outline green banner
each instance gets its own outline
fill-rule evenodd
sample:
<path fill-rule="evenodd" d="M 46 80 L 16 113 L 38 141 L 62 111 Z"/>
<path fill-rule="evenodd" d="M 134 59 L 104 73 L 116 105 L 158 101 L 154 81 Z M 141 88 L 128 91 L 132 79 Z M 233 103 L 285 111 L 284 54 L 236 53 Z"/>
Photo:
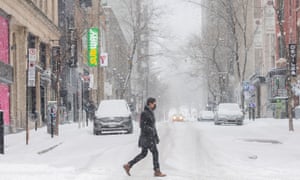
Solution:
<path fill-rule="evenodd" d="M 98 65 L 99 53 L 99 29 L 97 28 L 90 28 L 88 31 L 88 65 L 92 67 L 96 67 Z"/>

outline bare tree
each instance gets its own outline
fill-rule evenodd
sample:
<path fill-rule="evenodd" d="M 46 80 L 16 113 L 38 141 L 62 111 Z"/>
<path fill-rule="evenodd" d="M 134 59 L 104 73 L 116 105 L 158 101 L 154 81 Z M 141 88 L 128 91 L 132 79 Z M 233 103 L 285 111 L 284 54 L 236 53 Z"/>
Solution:
<path fill-rule="evenodd" d="M 237 85 L 241 87 L 246 78 L 247 69 L 246 68 L 248 64 L 248 57 L 249 51 L 253 43 L 253 38 L 254 32 L 250 32 L 251 29 L 248 26 L 249 22 L 247 22 L 249 16 L 250 2 L 253 1 L 245 0 L 236 1 L 226 0 L 215 0 L 203 2 L 204 1 L 191 0 L 187 0 L 187 2 L 197 5 L 204 9 L 209 14 L 208 17 L 212 16 L 216 19 L 220 19 L 218 22 L 224 25 L 222 30 L 226 34 L 222 34 L 221 37 L 225 40 L 226 48 L 231 48 L 231 60 L 229 60 L 228 65 L 229 67 L 228 72 L 233 70 L 232 65 L 233 59 L 235 65 L 234 72 L 236 76 Z M 244 93 L 241 92 L 241 105 L 244 110 L 244 103 L 245 99 L 244 97 Z M 218 28 L 216 24 L 213 29 L 209 27 L 210 30 L 214 30 Z M 214 22 L 210 21 L 206 25 Z"/>
<path fill-rule="evenodd" d="M 157 36 L 156 31 L 157 31 L 156 27 L 157 27 L 156 21 L 161 13 L 159 9 L 153 6 L 152 1 L 138 0 L 122 0 L 121 3 L 126 12 L 124 13 L 126 14 L 125 18 L 121 20 L 125 30 L 125 34 L 129 43 L 129 48 L 127 53 L 129 65 L 128 71 L 122 91 L 122 97 L 126 92 L 127 88 L 131 79 L 134 63 L 136 61 L 140 61 L 149 57 L 158 55 L 161 53 L 155 54 L 151 54 L 149 51 L 149 44 L 153 37 Z M 141 48 L 144 49 L 144 52 L 140 52 Z M 146 61 L 147 66 L 150 65 Z"/>
<path fill-rule="evenodd" d="M 186 50 L 186 54 L 188 54 L 190 59 L 193 64 L 193 70 L 189 74 L 192 76 L 204 79 L 207 81 L 208 90 L 214 98 L 218 96 L 220 97 L 219 101 L 222 102 L 228 101 L 229 97 L 225 98 L 225 96 L 229 96 L 228 91 L 228 67 L 226 63 L 224 65 L 224 61 L 228 62 L 230 58 L 227 54 L 230 49 L 223 44 L 222 39 L 221 32 L 217 22 L 215 31 L 208 31 L 205 37 L 192 36 L 189 42 Z"/>

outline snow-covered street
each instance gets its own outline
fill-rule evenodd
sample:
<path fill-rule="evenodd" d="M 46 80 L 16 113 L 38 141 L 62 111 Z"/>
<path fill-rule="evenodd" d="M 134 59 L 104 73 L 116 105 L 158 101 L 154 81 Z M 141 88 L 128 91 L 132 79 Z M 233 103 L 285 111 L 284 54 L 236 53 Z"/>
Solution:
<path fill-rule="evenodd" d="M 52 139 L 46 132 L 46 128 L 40 128 L 36 133 L 33 129 L 30 133 L 29 145 L 25 145 L 25 132 L 5 136 L 5 154 L 0 156 L 0 180 L 71 180 L 116 180 L 131 179 L 142 180 L 155 179 L 188 180 L 224 179 L 233 180 L 272 179 L 288 180 L 299 179 L 300 175 L 298 168 L 300 164 L 300 120 L 294 120 L 295 132 L 288 132 L 288 120 L 268 119 L 258 119 L 254 121 L 245 120 L 244 126 L 216 126 L 211 122 L 158 122 L 158 130 L 161 140 L 159 146 L 161 169 L 168 176 L 164 178 L 153 178 L 151 152 L 146 158 L 131 169 L 132 176 L 128 177 L 121 166 L 140 152 L 137 146 L 137 140 L 140 133 L 136 123 L 134 134 L 126 135 L 111 135 L 93 136 L 92 127 L 78 128 L 78 124 L 68 124 L 60 126 L 60 136 Z"/>

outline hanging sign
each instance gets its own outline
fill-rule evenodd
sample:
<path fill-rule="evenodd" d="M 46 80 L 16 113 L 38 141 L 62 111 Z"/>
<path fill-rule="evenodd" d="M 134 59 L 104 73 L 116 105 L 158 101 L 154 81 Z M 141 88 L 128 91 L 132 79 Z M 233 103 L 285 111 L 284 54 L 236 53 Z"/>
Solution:
<path fill-rule="evenodd" d="M 90 28 L 88 31 L 88 65 L 91 67 L 96 67 L 98 64 L 99 52 L 98 54 L 99 46 L 99 29 L 97 28 Z"/>
<path fill-rule="evenodd" d="M 290 64 L 289 62 L 291 74 L 293 76 L 297 76 L 297 68 L 296 64 L 297 60 L 296 45 L 297 44 L 289 44 L 289 48 Z"/>
<path fill-rule="evenodd" d="M 29 55 L 28 53 L 28 87 L 35 87 L 36 72 L 35 69 L 37 56 L 36 53 L 37 52 L 35 48 L 29 48 L 28 51 Z"/>
<path fill-rule="evenodd" d="M 108 54 L 106 53 L 101 53 L 100 59 L 100 63 L 101 67 L 105 67 L 108 66 Z"/>

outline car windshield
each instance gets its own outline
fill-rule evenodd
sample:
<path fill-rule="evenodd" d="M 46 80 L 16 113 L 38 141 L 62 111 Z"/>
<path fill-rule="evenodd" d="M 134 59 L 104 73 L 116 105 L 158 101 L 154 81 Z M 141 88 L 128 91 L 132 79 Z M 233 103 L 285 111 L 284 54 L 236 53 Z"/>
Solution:
<path fill-rule="evenodd" d="M 225 104 L 220 104 L 219 106 L 219 110 L 234 111 L 240 110 L 240 109 L 238 105 L 239 104 L 227 103 Z"/>
<path fill-rule="evenodd" d="M 213 114 L 213 111 L 209 111 L 206 110 L 201 112 L 204 116 L 204 114 L 207 115 Z"/>
<path fill-rule="evenodd" d="M 126 106 L 126 102 L 119 100 L 109 100 L 105 101 L 102 101 L 98 109 L 98 113 L 103 114 L 115 115 L 122 114 L 129 114 L 130 112 L 130 111 L 127 105 Z"/>

